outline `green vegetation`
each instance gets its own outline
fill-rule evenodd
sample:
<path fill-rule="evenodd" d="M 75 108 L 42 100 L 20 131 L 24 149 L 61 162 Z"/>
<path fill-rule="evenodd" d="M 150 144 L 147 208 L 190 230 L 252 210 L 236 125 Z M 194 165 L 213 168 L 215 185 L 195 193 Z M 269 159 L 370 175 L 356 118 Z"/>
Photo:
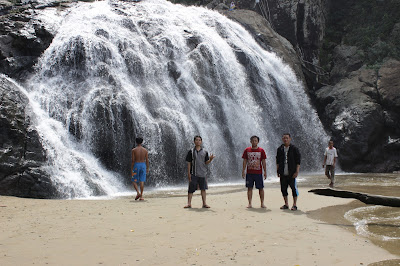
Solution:
<path fill-rule="evenodd" d="M 365 63 L 371 67 L 379 65 L 385 58 L 390 57 L 400 59 L 400 0 L 336 0 L 332 2 L 327 23 L 324 43 L 320 51 L 320 56 L 321 64 L 327 71 L 330 68 L 331 56 L 334 47 L 340 43 L 359 47 Z"/>

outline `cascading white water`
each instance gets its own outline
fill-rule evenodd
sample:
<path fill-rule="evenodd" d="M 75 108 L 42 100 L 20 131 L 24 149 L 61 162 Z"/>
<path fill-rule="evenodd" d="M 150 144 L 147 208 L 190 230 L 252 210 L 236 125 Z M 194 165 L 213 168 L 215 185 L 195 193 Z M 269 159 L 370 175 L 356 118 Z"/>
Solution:
<path fill-rule="evenodd" d="M 49 163 L 45 170 L 51 175 L 53 183 L 58 189 L 58 194 L 63 197 L 70 198 L 84 198 L 101 195 L 114 195 L 125 191 L 123 183 L 115 178 L 115 173 L 105 170 L 97 158 L 86 152 L 78 146 L 65 129 L 64 125 L 58 121 L 49 117 L 48 113 L 46 113 L 32 96 L 21 86 L 5 76 L 3 76 L 17 87 L 24 95 L 28 97 L 30 103 L 26 110 L 29 114 L 30 119 L 36 130 L 40 133 L 43 146 L 45 148 Z"/>
<path fill-rule="evenodd" d="M 327 137 L 315 112 L 312 108 L 302 86 L 289 66 L 274 54 L 263 50 L 244 28 L 216 12 L 197 7 L 185 7 L 161 0 L 148 0 L 138 3 L 107 1 L 88 3 L 80 3 L 60 14 L 56 9 L 46 9 L 38 17 L 57 34 L 52 43 L 42 56 L 36 68 L 36 73 L 27 83 L 30 99 L 39 103 L 44 114 L 39 116 L 37 126 L 48 152 L 50 173 L 60 189 L 73 196 L 83 196 L 103 193 L 108 194 L 121 188 L 121 183 L 128 183 L 130 168 L 130 152 L 135 136 L 143 136 L 150 155 L 151 171 L 149 182 L 156 186 L 185 182 L 185 154 L 192 145 L 194 135 L 202 135 L 205 148 L 218 156 L 210 167 L 212 180 L 219 181 L 239 178 L 242 152 L 249 144 L 250 135 L 258 135 L 261 139 L 260 146 L 267 150 L 269 174 L 274 176 L 276 148 L 280 145 L 282 132 L 290 132 L 293 136 L 293 141 L 303 152 L 302 169 L 311 171 L 320 165 L 322 147 L 326 143 Z M 92 185 L 98 179 L 115 181 Z M 110 170 L 116 174 L 110 178 Z"/>

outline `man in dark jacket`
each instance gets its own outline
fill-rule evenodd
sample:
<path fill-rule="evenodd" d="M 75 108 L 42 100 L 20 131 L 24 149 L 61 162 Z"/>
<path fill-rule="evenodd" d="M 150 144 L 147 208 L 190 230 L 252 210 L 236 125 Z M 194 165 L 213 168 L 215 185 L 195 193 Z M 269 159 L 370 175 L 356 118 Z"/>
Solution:
<path fill-rule="evenodd" d="M 289 133 L 285 133 L 282 137 L 283 144 L 277 149 L 276 161 L 278 178 L 280 177 L 281 190 L 285 203 L 280 209 L 289 209 L 288 198 L 288 187 L 289 185 L 292 191 L 293 201 L 293 205 L 291 209 L 293 211 L 297 210 L 297 202 L 298 192 L 296 179 L 299 173 L 301 159 L 301 155 L 298 148 L 291 144 L 291 137 Z"/>

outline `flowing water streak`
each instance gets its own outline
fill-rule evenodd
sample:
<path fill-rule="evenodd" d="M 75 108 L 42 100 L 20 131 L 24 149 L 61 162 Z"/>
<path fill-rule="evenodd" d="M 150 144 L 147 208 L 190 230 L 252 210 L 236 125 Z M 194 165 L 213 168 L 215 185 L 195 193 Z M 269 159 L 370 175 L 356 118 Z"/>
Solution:
<path fill-rule="evenodd" d="M 239 174 L 241 166 L 241 152 L 248 146 L 250 135 L 259 135 L 261 139 L 260 145 L 267 150 L 269 176 L 274 175 L 274 155 L 283 131 L 294 133 L 294 141 L 304 154 L 302 169 L 310 171 L 319 167 L 321 158 L 321 146 L 325 146 L 327 137 L 315 112 L 311 106 L 302 85 L 288 65 L 284 64 L 275 54 L 263 50 L 243 27 L 216 12 L 196 7 L 185 7 L 160 0 L 147 0 L 136 4 L 108 1 L 78 4 L 51 21 L 54 10 L 44 10 L 40 17 L 56 34 L 52 43 L 40 59 L 36 73 L 27 84 L 31 99 L 40 103 L 41 112 L 49 116 L 44 124 L 39 118 L 37 127 L 49 154 L 52 175 L 62 190 L 90 194 L 100 193 L 91 184 L 92 180 L 102 179 L 110 173 L 104 167 L 115 172 L 115 184 L 120 184 L 119 174 L 129 177 L 130 161 L 130 148 L 133 144 L 134 136 L 143 135 L 152 161 L 150 182 L 157 186 L 182 182 L 185 169 L 184 157 L 192 143 L 193 135 L 201 134 L 207 149 L 217 154 L 217 158 L 210 168 L 214 181 L 223 181 Z M 110 182 L 111 191 L 121 189 Z"/>
<path fill-rule="evenodd" d="M 7 80 L 15 85 L 29 100 L 29 105 L 26 109 L 30 121 L 35 128 L 39 133 L 49 162 L 45 170 L 52 175 L 52 181 L 59 189 L 58 191 L 60 195 L 67 198 L 78 197 L 84 198 L 97 195 L 111 195 L 125 190 L 123 184 L 114 177 L 116 173 L 111 173 L 103 169 L 98 160 L 92 155 L 80 150 L 65 129 L 63 124 L 56 120 L 49 117 L 47 113 L 40 107 L 40 105 L 24 88 L 8 77 L 4 76 Z"/>
<path fill-rule="evenodd" d="M 351 210 L 345 213 L 344 217 L 349 221 L 353 223 L 358 234 L 367 237 L 371 237 L 383 241 L 389 241 L 400 240 L 400 216 L 395 216 L 394 208 L 390 208 L 382 206 L 370 206 L 366 207 L 362 207 Z M 374 232 L 371 230 L 371 226 L 375 226 L 380 229 L 379 232 Z M 397 214 L 400 214 L 398 211 Z"/>

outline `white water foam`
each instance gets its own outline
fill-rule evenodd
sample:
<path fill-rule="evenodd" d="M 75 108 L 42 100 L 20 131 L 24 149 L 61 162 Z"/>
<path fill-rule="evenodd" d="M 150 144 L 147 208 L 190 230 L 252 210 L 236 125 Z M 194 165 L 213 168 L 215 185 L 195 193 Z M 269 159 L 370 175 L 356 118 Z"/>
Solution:
<path fill-rule="evenodd" d="M 44 166 L 46 171 L 51 174 L 52 181 L 59 190 L 58 191 L 63 197 L 70 198 L 82 198 L 91 197 L 97 195 L 112 195 L 126 191 L 124 185 L 115 178 L 116 174 L 105 170 L 96 158 L 85 150 L 86 149 L 73 141 L 64 126 L 58 121 L 49 117 L 32 96 L 24 88 L 14 81 L 6 76 L 2 75 L 6 79 L 14 84 L 29 100 L 29 105 L 26 109 L 32 124 L 39 133 L 49 162 Z M 90 180 L 86 179 L 90 176 Z"/>
<path fill-rule="evenodd" d="M 261 48 L 243 27 L 216 12 L 197 7 L 185 7 L 160 0 L 148 0 L 136 4 L 116 1 L 105 1 L 90 3 L 79 3 L 65 12 L 59 13 L 53 9 L 44 9 L 38 17 L 56 34 L 52 43 L 39 60 L 36 73 L 26 85 L 37 119 L 35 125 L 41 136 L 49 158 L 48 171 L 61 191 L 70 197 L 87 197 L 104 193 L 111 194 L 124 190 L 122 173 L 130 171 L 129 154 L 131 135 L 140 135 L 144 137 L 151 160 L 151 173 L 153 185 L 160 187 L 182 182 L 185 169 L 184 155 L 191 146 L 193 135 L 202 134 L 206 148 L 217 156 L 210 169 L 215 182 L 222 182 L 240 172 L 242 161 L 240 157 L 245 147 L 249 146 L 249 137 L 256 134 L 262 139 L 260 144 L 267 152 L 268 175 L 276 178 L 274 157 L 283 132 L 293 132 L 294 141 L 304 153 L 302 168 L 308 170 L 319 169 L 322 147 L 326 145 L 327 137 L 315 111 L 310 104 L 303 86 L 297 79 L 295 73 L 274 54 Z M 106 163 L 114 172 L 105 170 Z"/>
<path fill-rule="evenodd" d="M 351 210 L 345 213 L 344 217 L 349 221 L 353 223 L 357 232 L 357 234 L 361 235 L 365 237 L 372 237 L 384 241 L 400 240 L 400 237 L 395 237 L 382 234 L 383 235 L 374 233 L 369 230 L 369 224 L 383 223 L 388 222 L 395 223 L 399 224 L 400 220 L 400 216 L 392 217 L 386 217 L 378 216 L 380 217 L 374 215 L 374 211 L 376 211 L 388 207 L 380 206 L 369 206 L 365 207 L 362 207 Z"/>

